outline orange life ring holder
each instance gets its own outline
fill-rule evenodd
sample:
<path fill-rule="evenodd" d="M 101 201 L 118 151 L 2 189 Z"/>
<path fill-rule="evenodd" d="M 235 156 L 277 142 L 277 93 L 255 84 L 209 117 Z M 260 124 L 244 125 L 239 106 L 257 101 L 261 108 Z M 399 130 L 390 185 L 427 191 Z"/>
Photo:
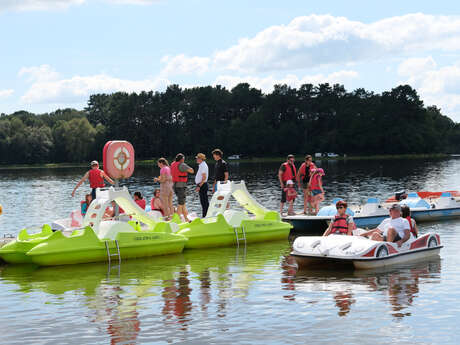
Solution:
<path fill-rule="evenodd" d="M 103 156 L 103 164 L 105 173 L 109 175 L 112 179 L 120 179 L 129 178 L 132 174 L 134 170 L 134 166 L 135 154 L 133 146 L 127 141 L 109 141 L 104 145 Z"/>

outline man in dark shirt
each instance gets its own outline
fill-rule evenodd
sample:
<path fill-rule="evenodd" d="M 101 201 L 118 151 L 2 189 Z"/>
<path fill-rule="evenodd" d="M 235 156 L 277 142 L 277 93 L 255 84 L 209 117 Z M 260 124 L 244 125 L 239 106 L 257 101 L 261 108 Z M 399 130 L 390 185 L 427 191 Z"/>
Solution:
<path fill-rule="evenodd" d="M 218 180 L 219 181 L 227 181 L 229 176 L 227 163 L 222 159 L 223 153 L 220 149 L 216 149 L 212 151 L 213 157 L 216 162 L 214 171 L 215 175 L 214 180 L 213 187 L 212 191 L 215 192 Z"/>

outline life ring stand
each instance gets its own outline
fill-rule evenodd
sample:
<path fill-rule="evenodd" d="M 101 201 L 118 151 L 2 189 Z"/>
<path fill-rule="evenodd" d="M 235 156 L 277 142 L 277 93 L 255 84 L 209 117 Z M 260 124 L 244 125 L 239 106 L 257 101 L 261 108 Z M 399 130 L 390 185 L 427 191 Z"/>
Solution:
<path fill-rule="evenodd" d="M 103 161 L 104 169 L 105 173 L 113 179 L 116 180 L 129 178 L 132 174 L 134 170 L 134 158 L 135 154 L 133 146 L 127 141 L 119 141 L 110 141 L 105 144 L 103 152 Z"/>

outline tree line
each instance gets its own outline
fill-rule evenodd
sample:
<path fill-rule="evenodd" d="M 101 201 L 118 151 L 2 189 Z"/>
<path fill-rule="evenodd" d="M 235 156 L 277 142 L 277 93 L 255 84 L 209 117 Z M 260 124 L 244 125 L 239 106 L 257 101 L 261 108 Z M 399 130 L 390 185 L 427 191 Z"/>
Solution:
<path fill-rule="evenodd" d="M 0 164 L 59 162 L 83 162 L 100 157 L 104 143 L 108 140 L 128 140 L 134 145 L 137 158 L 145 159 L 162 156 L 172 156 L 179 152 L 190 154 L 198 152 L 209 152 L 218 146 L 226 155 L 241 154 L 248 156 L 283 156 L 287 153 L 328 152 L 351 155 L 441 153 L 460 152 L 460 125 L 441 113 L 437 106 L 425 106 L 416 91 L 408 85 L 402 85 L 379 94 L 360 88 L 348 93 L 343 85 L 322 83 L 318 85 L 306 84 L 296 88 L 285 85 L 275 85 L 272 92 L 266 94 L 246 83 L 242 83 L 229 90 L 221 86 L 182 88 L 177 85 L 171 85 L 163 92 L 154 92 L 98 94 L 91 95 L 85 110 L 66 109 L 44 114 L 35 114 L 23 111 L 0 115 Z"/>

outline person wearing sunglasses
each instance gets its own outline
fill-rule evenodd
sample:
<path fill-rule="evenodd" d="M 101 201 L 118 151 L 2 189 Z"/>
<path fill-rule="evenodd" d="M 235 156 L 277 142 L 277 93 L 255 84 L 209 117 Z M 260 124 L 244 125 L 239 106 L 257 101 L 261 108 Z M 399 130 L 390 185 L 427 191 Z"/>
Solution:
<path fill-rule="evenodd" d="M 337 214 L 333 217 L 331 219 L 328 229 L 324 232 L 323 236 L 327 236 L 332 234 L 341 235 L 353 235 L 353 230 L 355 226 L 352 216 L 346 214 L 347 207 L 347 203 L 343 200 L 339 200 L 336 204 Z"/>

